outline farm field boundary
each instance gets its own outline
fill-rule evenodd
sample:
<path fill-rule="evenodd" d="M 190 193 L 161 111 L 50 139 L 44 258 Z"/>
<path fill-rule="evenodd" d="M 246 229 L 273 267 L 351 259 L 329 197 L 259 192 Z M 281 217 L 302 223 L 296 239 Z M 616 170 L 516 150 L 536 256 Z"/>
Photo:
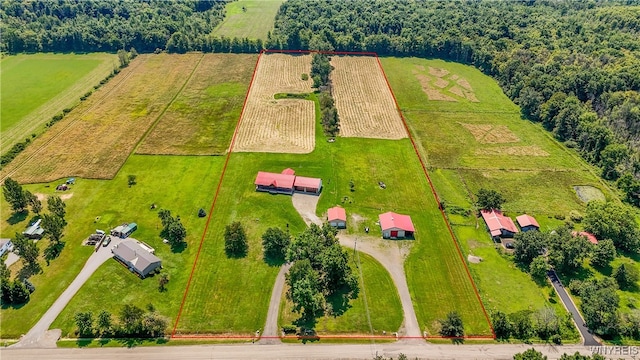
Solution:
<path fill-rule="evenodd" d="M 178 314 L 170 338 L 181 339 L 231 339 L 246 340 L 255 339 L 255 336 L 244 336 L 208 334 L 176 334 L 185 303 L 202 248 L 225 175 L 242 121 L 246 108 L 249 95 L 253 87 L 260 60 L 266 54 L 273 53 L 310 54 L 314 51 L 300 50 L 262 50 L 257 60 L 248 90 L 246 94 L 242 110 L 235 129 L 220 177 L 207 218 L 206 223 L 184 293 Z M 432 194 L 439 205 L 440 200 L 429 175 L 425 164 L 398 104 L 377 54 L 370 52 L 320 52 L 331 55 L 342 55 L 371 56 L 375 57 L 378 66 L 384 77 L 386 85 L 391 93 L 397 111 L 401 119 L 423 171 L 425 177 L 429 184 Z M 443 209 L 439 207 L 442 218 L 446 225 L 451 239 L 455 245 L 459 258 L 463 265 L 467 276 L 471 284 L 493 336 L 475 335 L 466 335 L 464 339 L 495 340 L 495 333 L 487 312 L 478 292 L 477 287 L 471 275 L 450 224 Z M 332 336 L 317 336 L 312 339 L 371 339 L 380 338 L 389 339 L 389 337 L 352 335 L 336 335 Z M 449 337 L 435 336 L 417 337 L 417 338 L 436 339 L 452 339 Z M 284 337 L 272 337 L 282 339 Z"/>

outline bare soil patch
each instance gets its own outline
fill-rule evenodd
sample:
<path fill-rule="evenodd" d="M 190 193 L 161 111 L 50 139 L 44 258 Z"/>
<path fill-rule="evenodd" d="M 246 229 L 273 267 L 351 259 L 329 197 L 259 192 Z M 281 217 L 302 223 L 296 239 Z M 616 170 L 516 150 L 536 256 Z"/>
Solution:
<path fill-rule="evenodd" d="M 445 69 L 429 67 L 428 70 L 430 75 L 437 77 L 443 77 L 449 74 L 449 71 Z"/>
<path fill-rule="evenodd" d="M 71 112 L 64 120 L 56 124 L 47 132 L 38 138 L 0 173 L 1 178 L 9 176 L 22 183 L 48 182 L 68 176 L 105 179 L 113 178 L 150 125 L 157 119 L 184 83 L 202 55 L 198 54 L 174 55 L 161 54 L 157 55 L 141 55 L 118 75 Z"/>
<path fill-rule="evenodd" d="M 434 82 L 434 85 L 439 88 L 442 89 L 446 88 L 449 84 L 449 81 L 445 80 L 441 78 L 436 78 Z"/>
<path fill-rule="evenodd" d="M 457 79 L 457 81 L 456 83 L 463 88 L 470 91 L 473 91 L 472 87 L 466 79 L 460 78 L 462 79 Z"/>
<path fill-rule="evenodd" d="M 483 259 L 480 257 L 469 254 L 467 258 L 470 263 L 472 263 L 476 264 L 482 262 Z"/>
<path fill-rule="evenodd" d="M 395 104 L 393 97 L 378 63 L 374 57 L 357 56 L 353 57 L 345 56 L 334 56 L 330 59 L 334 69 L 331 73 L 331 79 L 333 86 L 333 95 L 340 120 L 340 136 L 347 137 L 353 137 L 387 139 L 397 139 L 406 138 L 407 134 Z"/>
<path fill-rule="evenodd" d="M 431 78 L 428 76 L 420 73 L 414 72 L 416 79 L 418 80 L 422 87 L 423 92 L 427 95 L 428 99 L 434 101 L 449 101 L 453 102 L 457 101 L 456 99 L 447 95 L 441 93 L 438 89 L 434 88 L 431 84 Z"/>
<path fill-rule="evenodd" d="M 465 95 L 468 100 L 472 102 L 479 102 L 479 101 L 476 96 L 474 92 L 466 91 L 465 90 Z"/>
<path fill-rule="evenodd" d="M 466 97 L 464 92 L 463 89 L 455 85 L 450 88 L 447 90 L 457 96 L 465 98 Z"/>
<path fill-rule="evenodd" d="M 249 85 L 257 57 L 253 55 L 243 54 L 205 54 L 196 70 L 183 90 L 143 141 L 136 151 L 140 154 L 197 155 L 220 155 L 226 153 L 236 124 L 240 116 L 245 95 Z"/>
<path fill-rule="evenodd" d="M 241 152 L 305 153 L 313 151 L 315 144 L 315 107 L 313 102 L 307 100 L 291 99 L 274 100 L 274 94 L 281 93 L 307 93 L 312 92 L 312 80 L 301 80 L 301 74 L 311 72 L 311 55 L 263 54 L 260 58 L 255 75 L 240 122 L 235 144 L 232 151 Z"/>
<path fill-rule="evenodd" d="M 490 124 L 475 124 L 459 123 L 464 127 L 474 136 L 475 140 L 481 143 L 511 143 L 520 141 L 520 139 L 510 130 L 504 125 L 499 125 L 495 126 Z"/>

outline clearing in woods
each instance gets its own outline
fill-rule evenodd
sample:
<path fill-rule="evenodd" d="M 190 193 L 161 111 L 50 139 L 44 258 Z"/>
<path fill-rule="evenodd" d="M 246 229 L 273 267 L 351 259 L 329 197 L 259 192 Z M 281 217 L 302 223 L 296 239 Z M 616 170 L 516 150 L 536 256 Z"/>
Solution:
<path fill-rule="evenodd" d="M 262 54 L 258 63 L 253 83 L 250 89 L 243 114 L 241 118 L 233 151 L 238 152 L 304 153 L 310 153 L 315 148 L 315 106 L 313 101 L 298 99 L 274 99 L 274 95 L 280 93 L 291 93 L 302 94 L 312 92 L 312 79 L 302 80 L 301 75 L 310 73 L 311 67 L 311 55 Z"/>
<path fill-rule="evenodd" d="M 176 98 L 135 152 L 141 154 L 196 155 L 219 155 L 225 153 L 229 145 L 234 129 L 242 110 L 243 103 L 257 59 L 257 55 L 237 54 L 205 54 L 200 64 L 183 90 Z"/>
<path fill-rule="evenodd" d="M 332 91 L 340 121 L 340 136 L 385 139 L 397 139 L 406 138 L 407 134 L 393 99 L 392 93 L 387 84 L 381 69 L 375 57 L 355 56 L 331 56 L 331 63 L 334 69 L 331 73 Z"/>
<path fill-rule="evenodd" d="M 13 145 L 34 133 L 38 133 L 52 117 L 63 110 L 79 102 L 79 98 L 89 91 L 109 74 L 117 65 L 117 58 L 114 54 L 95 53 L 82 55 L 70 54 L 23 54 L 5 57 L 1 61 L 0 74 L 2 78 L 0 108 L 0 130 L 2 134 L 0 153 L 4 153 Z"/>
<path fill-rule="evenodd" d="M 224 19 L 213 32 L 213 36 L 224 36 L 228 38 L 240 38 L 259 39 L 266 40 L 268 32 L 273 29 L 275 16 L 280 6 L 284 0 L 237 0 L 239 1 L 228 2 L 225 7 L 226 13 Z"/>
<path fill-rule="evenodd" d="M 68 176 L 99 179 L 109 179 L 114 177 L 138 142 L 149 128 L 162 114 L 187 80 L 203 55 L 199 54 L 173 55 L 160 54 L 158 55 L 141 55 L 86 101 L 69 113 L 64 120 L 56 124 L 42 136 L 37 138 L 34 142 L 0 173 L 0 179 L 9 176 L 22 183 L 48 182 Z"/>

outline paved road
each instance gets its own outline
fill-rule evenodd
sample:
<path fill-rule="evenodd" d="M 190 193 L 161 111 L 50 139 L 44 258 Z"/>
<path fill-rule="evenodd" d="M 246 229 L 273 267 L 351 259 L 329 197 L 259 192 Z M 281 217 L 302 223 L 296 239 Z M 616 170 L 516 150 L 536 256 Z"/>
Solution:
<path fill-rule="evenodd" d="M 585 346 L 596 346 L 600 344 L 593 336 L 585 325 L 585 322 L 575 305 L 568 294 L 554 270 L 549 270 L 548 275 L 555 290 L 559 296 L 565 307 L 571 314 L 576 325 L 579 330 Z"/>
<path fill-rule="evenodd" d="M 514 354 L 522 352 L 529 348 L 533 347 L 551 359 L 557 359 L 564 353 L 573 354 L 577 351 L 585 355 L 591 355 L 589 347 L 573 345 L 563 346 L 512 344 L 486 345 L 441 345 L 397 342 L 388 344 L 283 344 L 267 346 L 255 344 L 141 347 L 134 348 L 38 349 L 3 349 L 1 354 L 2 360 L 29 360 L 33 359 L 64 360 L 84 359 L 107 360 L 115 359 L 122 360 L 133 360 L 150 359 L 157 360 L 244 359 L 372 359 L 377 355 L 397 359 L 400 352 L 412 359 L 512 359 Z M 616 355 L 615 358 L 632 359 L 632 356 Z"/>
<path fill-rule="evenodd" d="M 108 247 L 100 247 L 98 251 L 93 253 L 89 258 L 83 268 L 73 281 L 40 319 L 19 342 L 11 346 L 13 348 L 42 348 L 55 347 L 56 336 L 51 337 L 51 333 L 47 334 L 47 330 L 73 297 L 99 266 L 112 257 L 111 248 L 121 240 L 114 237 Z"/>
<path fill-rule="evenodd" d="M 291 266 L 290 264 L 282 265 L 276 279 L 272 292 L 266 321 L 260 341 L 261 344 L 273 344 L 282 343 L 279 338 L 280 334 L 278 327 L 278 318 L 281 300 L 285 282 L 285 275 Z"/>

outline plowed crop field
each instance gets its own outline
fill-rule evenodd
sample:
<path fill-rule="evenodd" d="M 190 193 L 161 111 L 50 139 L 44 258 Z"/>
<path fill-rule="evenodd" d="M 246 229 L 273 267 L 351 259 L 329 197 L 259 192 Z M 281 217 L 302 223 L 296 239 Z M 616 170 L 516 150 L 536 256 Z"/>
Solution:
<path fill-rule="evenodd" d="M 353 137 L 387 139 L 397 139 L 406 138 L 407 134 L 393 99 L 391 91 L 387 85 L 383 73 L 374 57 L 366 57 L 332 56 L 331 63 L 334 69 L 331 73 L 331 79 L 333 86 L 333 95 L 340 120 L 340 135 L 344 137 Z"/>
<path fill-rule="evenodd" d="M 302 80 L 301 75 L 310 73 L 311 67 L 311 55 L 263 54 L 260 58 L 243 113 L 241 119 L 233 151 L 240 152 L 304 153 L 313 151 L 315 144 L 315 116 L 314 103 L 308 100 L 296 99 L 285 99 L 275 100 L 274 95 L 280 93 L 290 93 L 295 94 L 312 92 L 312 80 Z"/>

